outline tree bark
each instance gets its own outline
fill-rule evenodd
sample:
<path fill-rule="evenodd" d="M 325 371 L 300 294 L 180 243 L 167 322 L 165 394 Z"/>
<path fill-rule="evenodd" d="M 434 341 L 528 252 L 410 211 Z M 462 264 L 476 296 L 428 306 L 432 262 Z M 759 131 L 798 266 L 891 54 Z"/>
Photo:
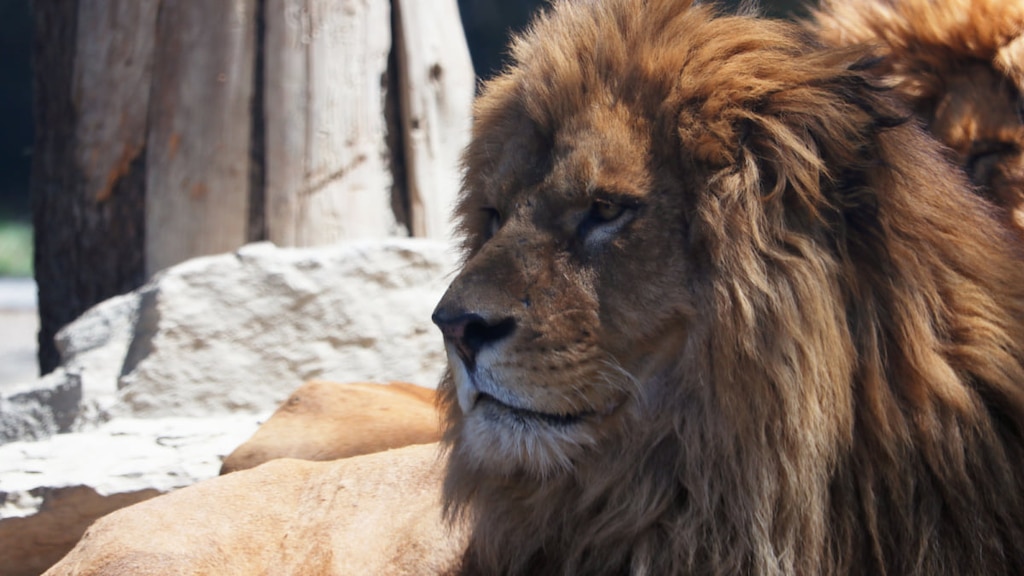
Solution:
<path fill-rule="evenodd" d="M 475 77 L 455 0 L 393 0 L 397 23 L 396 40 L 405 160 L 413 236 L 445 239 L 449 236 L 451 212 L 460 185 L 459 160 L 462 150 L 468 142 Z"/>
<path fill-rule="evenodd" d="M 144 234 L 144 132 L 156 8 L 156 0 L 68 0 L 33 3 L 34 16 L 33 75 L 35 136 L 31 182 L 35 243 L 35 275 L 39 292 L 40 331 L 38 336 L 40 373 L 51 372 L 61 360 L 53 340 L 57 331 L 96 303 L 139 286 L 145 279 L 142 245 Z"/>
<path fill-rule="evenodd" d="M 150 274 L 192 257 L 234 250 L 248 241 L 250 164 L 251 102 L 253 92 L 255 0 L 219 0 L 213 3 L 190 0 L 162 0 L 157 25 L 158 45 L 155 54 L 150 107 L 146 169 L 146 268 Z"/>
<path fill-rule="evenodd" d="M 389 2 L 350 0 L 267 0 L 265 58 L 266 68 L 265 93 L 266 221 L 269 239 L 280 246 L 305 246 L 326 244 L 347 238 L 384 236 L 395 233 L 396 223 L 390 204 L 392 177 L 387 165 L 384 114 L 387 61 L 391 43 Z"/>

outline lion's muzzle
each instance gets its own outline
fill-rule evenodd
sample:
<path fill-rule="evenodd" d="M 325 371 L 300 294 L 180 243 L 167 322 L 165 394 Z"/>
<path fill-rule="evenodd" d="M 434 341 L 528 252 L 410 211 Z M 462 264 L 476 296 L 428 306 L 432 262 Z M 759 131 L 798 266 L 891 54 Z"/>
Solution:
<path fill-rule="evenodd" d="M 469 372 L 474 370 L 477 356 L 482 349 L 510 336 L 517 326 L 515 320 L 510 317 L 504 317 L 494 320 L 488 319 L 477 313 L 444 308 L 440 304 L 432 315 L 432 320 L 440 329 L 447 344 L 452 345 Z"/>

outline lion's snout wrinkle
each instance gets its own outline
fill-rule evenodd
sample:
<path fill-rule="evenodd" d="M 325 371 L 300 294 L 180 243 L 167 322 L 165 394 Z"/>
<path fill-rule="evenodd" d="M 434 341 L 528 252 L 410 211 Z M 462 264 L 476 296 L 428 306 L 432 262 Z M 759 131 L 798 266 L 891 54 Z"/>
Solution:
<path fill-rule="evenodd" d="M 432 320 L 440 329 L 446 341 L 452 343 L 460 359 L 465 363 L 467 369 L 471 372 L 475 369 L 477 356 L 482 349 L 506 338 L 512 334 L 516 327 L 516 320 L 511 317 L 487 318 L 475 312 L 453 311 L 439 307 L 432 315 Z"/>

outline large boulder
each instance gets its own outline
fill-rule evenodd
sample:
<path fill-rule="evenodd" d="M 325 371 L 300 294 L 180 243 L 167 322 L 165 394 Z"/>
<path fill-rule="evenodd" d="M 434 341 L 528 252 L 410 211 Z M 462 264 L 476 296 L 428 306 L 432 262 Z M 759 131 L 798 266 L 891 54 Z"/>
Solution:
<path fill-rule="evenodd" d="M 444 364 L 443 346 L 430 321 L 430 313 L 446 287 L 446 274 L 455 265 L 445 244 L 414 239 L 350 243 L 331 249 L 280 250 L 267 243 L 252 245 L 234 254 L 194 260 L 174 268 L 140 290 L 140 312 L 118 384 L 121 410 L 138 415 L 195 415 L 244 410 L 256 412 L 275 409 L 301 382 L 316 378 L 336 381 L 399 380 L 436 384 Z"/>
<path fill-rule="evenodd" d="M 203 416 L 237 412 L 266 413 L 276 408 L 300 383 L 313 379 L 340 381 L 408 381 L 433 388 L 444 366 L 444 351 L 428 317 L 446 287 L 446 276 L 456 264 L 446 244 L 427 240 L 391 239 L 382 241 L 358 241 L 325 248 L 279 249 L 268 243 L 252 244 L 235 253 L 194 259 L 167 270 L 136 291 L 98 304 L 59 332 L 56 341 L 63 359 L 60 368 L 40 380 L 6 389 L 0 400 L 0 444 L 21 439 L 37 439 L 101 422 L 113 416 Z"/>
<path fill-rule="evenodd" d="M 61 367 L 43 379 L 4 390 L 0 402 L 0 537 L 5 549 L 0 576 L 40 573 L 37 567 L 56 560 L 99 513 L 134 499 L 162 493 L 217 475 L 222 458 L 253 433 L 261 422 L 305 380 L 322 379 L 341 382 L 401 380 L 434 387 L 444 367 L 443 347 L 428 318 L 456 261 L 446 244 L 427 240 L 390 239 L 353 242 L 325 248 L 280 249 L 266 243 L 247 246 L 236 253 L 200 258 L 166 270 L 137 291 L 99 304 L 59 333 L 57 342 L 63 358 Z M 27 550 L 40 538 L 57 543 L 29 568 L 17 561 L 40 556 L 38 546 L 14 559 L 6 550 Z"/>

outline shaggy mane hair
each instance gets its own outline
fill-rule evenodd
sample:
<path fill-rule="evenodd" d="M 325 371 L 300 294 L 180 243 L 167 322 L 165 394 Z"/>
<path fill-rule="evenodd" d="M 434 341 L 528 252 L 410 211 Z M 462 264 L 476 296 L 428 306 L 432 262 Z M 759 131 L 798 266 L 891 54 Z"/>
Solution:
<path fill-rule="evenodd" d="M 882 72 L 896 79 L 901 92 L 914 99 L 927 100 L 936 98 L 946 90 L 945 81 L 952 71 L 970 61 L 989 63 L 998 71 L 1010 78 L 1024 78 L 1024 3 L 1008 0 L 860 0 L 853 2 L 838 0 L 823 0 L 820 8 L 812 11 L 820 35 L 832 45 L 868 44 L 874 46 L 884 59 Z"/>
<path fill-rule="evenodd" d="M 819 9 L 812 11 L 813 21 L 807 25 L 830 46 L 867 45 L 878 58 L 873 69 L 888 79 L 940 141 L 951 147 L 953 160 L 964 168 L 984 193 L 1009 213 L 1009 221 L 1024 233 L 1024 1 L 1006 0 L 823 0 Z"/>
<path fill-rule="evenodd" d="M 687 218 L 683 235 L 665 213 L 653 216 L 666 231 L 652 251 L 670 247 L 673 257 L 650 267 L 643 252 L 619 268 L 594 272 L 632 279 L 634 290 L 602 305 L 626 317 L 652 319 L 651 303 L 670 299 L 685 316 L 620 384 L 634 394 L 619 428 L 611 429 L 562 468 L 557 461 L 519 469 L 483 465 L 464 445 L 469 434 L 451 373 L 439 387 L 450 456 L 444 493 L 449 516 L 472 527 L 462 573 L 495 575 L 600 574 L 900 575 L 1024 575 L 1024 253 L 1018 239 L 946 159 L 941 146 L 908 119 L 909 112 L 872 72 L 868 50 L 825 48 L 801 26 L 743 16 L 723 16 L 686 0 L 559 0 L 513 43 L 511 68 L 487 84 L 477 102 L 459 214 L 467 264 L 487 251 L 488 225 L 478 197 L 486 190 L 522 190 L 541 182 L 560 153 L 553 143 L 570 127 L 585 136 L 604 127 L 573 124 L 588 111 L 612 109 L 647 151 L 644 182 L 674 182 L 663 191 Z M 964 42 L 980 57 L 991 58 L 993 38 L 1011 38 L 1016 31 L 978 34 L 925 22 L 936 46 Z M 619 337 L 644 342 L 649 327 L 638 321 Z M 977 2 L 979 20 L 996 10 L 994 2 Z M 914 75 L 917 94 L 934 89 Z"/>

